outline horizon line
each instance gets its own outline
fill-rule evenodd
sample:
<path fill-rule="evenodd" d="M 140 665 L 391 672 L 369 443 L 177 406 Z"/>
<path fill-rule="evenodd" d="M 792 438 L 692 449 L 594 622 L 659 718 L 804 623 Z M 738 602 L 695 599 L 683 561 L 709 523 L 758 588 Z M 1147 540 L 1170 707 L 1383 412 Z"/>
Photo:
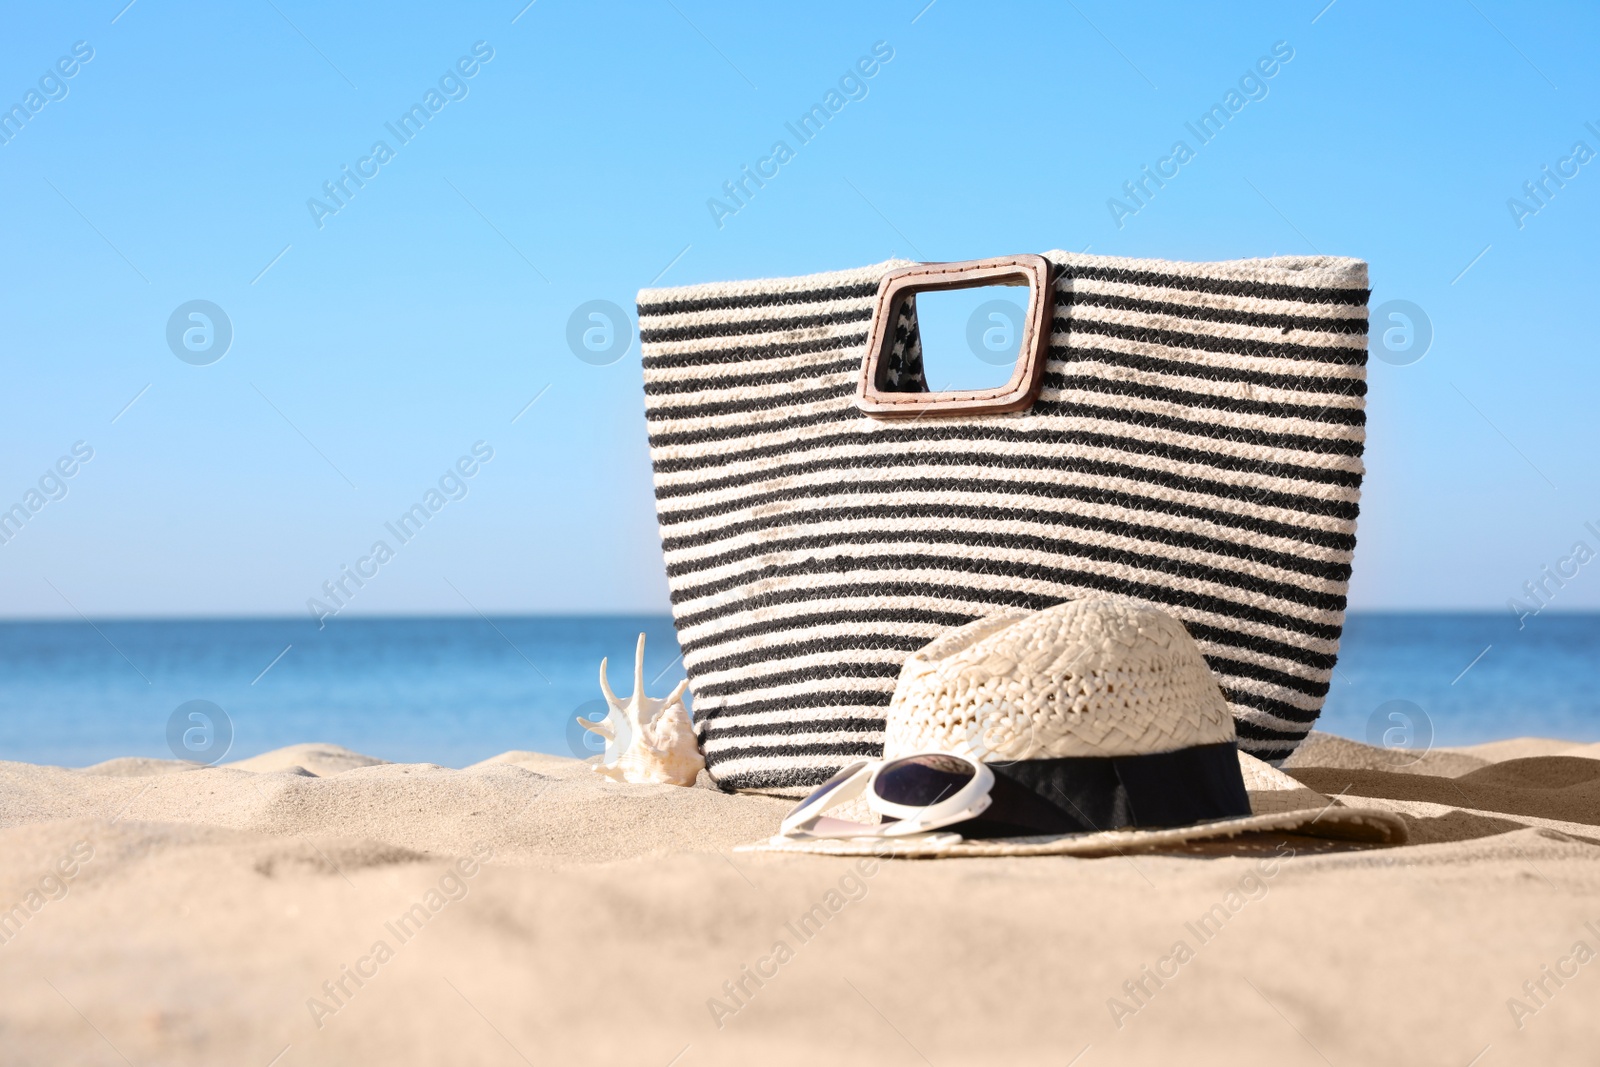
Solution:
<path fill-rule="evenodd" d="M 543 611 L 464 612 L 459 611 L 371 613 L 351 614 L 327 620 L 327 625 L 354 622 L 422 621 L 458 619 L 569 619 L 672 618 L 670 610 L 654 611 L 555 610 Z M 193 614 L 18 615 L 12 616 L 0 615 L 0 624 L 42 624 L 71 623 L 76 624 L 142 622 L 314 622 L 302 614 L 198 613 Z M 1505 608 L 1376 607 L 1346 610 L 1346 618 L 1357 616 L 1492 616 L 1504 614 Z M 1550 606 L 1539 613 L 1572 617 L 1600 615 L 1600 606 L 1565 608 Z"/>
<path fill-rule="evenodd" d="M 671 618 L 670 611 L 613 611 L 569 610 L 534 612 L 521 611 L 503 612 L 411 612 L 346 614 L 342 617 L 330 617 L 325 622 L 326 626 L 352 622 L 459 619 L 549 618 L 554 619 L 604 618 Z M 0 624 L 64 623 L 85 624 L 115 622 L 293 622 L 313 624 L 317 621 L 302 614 L 238 614 L 206 613 L 202 614 L 180 614 L 30 615 L 0 616 Z"/>

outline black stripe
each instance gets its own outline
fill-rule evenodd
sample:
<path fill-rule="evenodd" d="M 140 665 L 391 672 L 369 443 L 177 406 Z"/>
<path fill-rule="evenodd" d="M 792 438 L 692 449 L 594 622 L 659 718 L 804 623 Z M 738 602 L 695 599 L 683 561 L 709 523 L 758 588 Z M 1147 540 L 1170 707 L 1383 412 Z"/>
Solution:
<path fill-rule="evenodd" d="M 783 467 L 656 487 L 657 502 L 694 498 L 707 493 L 752 488 L 775 480 L 833 471 L 844 471 L 879 475 L 868 484 L 844 477 L 821 486 L 794 486 L 775 492 L 786 493 L 820 488 L 822 496 L 873 491 L 862 486 L 882 484 L 881 479 L 906 474 L 905 467 L 916 471 L 921 477 L 904 477 L 888 484 L 910 485 L 916 482 L 926 489 L 952 489 L 963 483 L 981 484 L 999 495 L 1021 495 L 1011 482 L 995 478 L 945 480 L 926 475 L 929 468 L 973 466 L 997 470 L 1022 470 L 1040 476 L 1038 484 L 1043 487 L 1046 472 L 1069 473 L 1125 480 L 1234 501 L 1241 501 L 1311 515 L 1326 515 L 1354 519 L 1357 506 L 1353 501 L 1329 500 L 1304 494 L 1255 489 L 1250 486 L 1186 476 L 1162 470 L 1086 458 L 1019 455 L 975 452 L 924 452 L 903 461 L 895 457 L 841 456 L 792 464 Z M 744 509 L 745 503 L 770 500 L 769 494 L 745 496 L 695 509 L 711 515 Z M 682 523 L 682 512 L 661 510 L 659 514 L 661 525 Z M 1031 495 L 1055 495 L 1050 493 L 1027 493 Z"/>
<path fill-rule="evenodd" d="M 1233 678 L 1239 678 L 1262 682 L 1317 698 L 1325 698 L 1331 683 L 1302 677 L 1266 666 L 1211 654 L 1205 656 L 1208 666 L 1217 674 Z"/>
<path fill-rule="evenodd" d="M 1058 292 L 1070 290 L 1071 279 L 1082 278 L 1133 285 L 1254 298 L 1288 300 L 1311 304 L 1364 305 L 1368 300 L 1369 290 L 1264 283 L 1253 280 L 1203 278 L 1151 271 L 1091 266 L 1068 265 L 1052 260 L 1055 270 L 1055 282 Z"/>
<path fill-rule="evenodd" d="M 1082 336 L 1112 336 L 1135 342 L 1259 358 L 1271 358 L 1341 365 L 1364 366 L 1366 362 L 1365 323 L 1361 321 L 1361 329 L 1332 331 L 1335 336 L 1352 338 L 1353 344 L 1324 346 L 1224 336 L 1197 331 L 1121 323 L 1072 315 L 1070 303 L 1065 307 L 1058 305 L 1051 322 L 1052 336 L 1063 333 L 1069 336 L 1069 346 Z M 641 318 L 640 344 L 709 340 L 716 337 L 772 335 L 777 343 L 784 342 L 780 335 L 802 330 L 870 322 L 874 310 L 869 307 L 789 317 L 777 317 L 654 328 Z M 1282 321 L 1339 322 L 1344 320 L 1304 320 L 1288 316 L 1259 316 Z M 1180 318 L 1205 319 L 1184 309 L 1171 312 Z"/>
<path fill-rule="evenodd" d="M 1077 444 L 1238 471 L 1247 470 L 1262 476 L 1356 488 L 1361 484 L 1361 471 L 1276 463 L 1170 445 L 1163 442 L 1081 430 L 1017 430 L 1001 422 L 957 427 L 910 422 L 894 426 L 892 441 L 902 447 L 910 443 L 952 443 L 967 447 L 979 442 L 990 441 L 1017 444 L 1058 445 Z M 811 438 L 802 444 L 790 441 L 737 451 L 722 451 L 699 456 L 655 460 L 652 465 L 655 474 L 665 474 L 724 467 L 735 463 L 779 456 L 798 456 L 827 448 L 873 445 L 886 441 L 885 432 L 844 431 Z M 859 463 L 875 458 L 869 455 L 860 457 Z"/>
<path fill-rule="evenodd" d="M 723 715 L 797 711 L 814 711 L 829 707 L 888 707 L 893 693 L 886 691 L 820 691 L 785 697 L 771 697 L 731 706 L 720 706 L 703 712 L 698 707 L 695 712 L 696 723 L 708 723 Z"/>
<path fill-rule="evenodd" d="M 637 306 L 640 317 L 701 312 L 715 310 L 731 310 L 761 307 L 771 307 L 861 299 L 875 296 L 879 285 L 877 281 L 848 285 L 801 290 L 785 293 L 762 292 L 750 294 L 689 299 L 667 299 L 648 302 L 640 301 Z"/>
<path fill-rule="evenodd" d="M 1258 533 L 1347 553 L 1354 551 L 1355 539 L 1352 533 L 1329 531 L 1237 515 L 1089 487 L 1061 485 L 1048 494 L 1054 498 L 1202 520 L 1225 528 Z M 883 519 L 891 522 L 901 513 L 931 517 L 948 515 L 955 518 L 989 514 L 980 506 L 952 504 L 905 503 L 844 506 L 786 512 L 781 517 L 769 516 L 736 522 L 705 531 L 662 538 L 664 548 L 673 549 L 709 546 L 745 533 L 768 529 L 779 522 L 788 525 L 815 518 L 819 521 Z M 999 514 L 1037 517 L 1037 521 L 1053 521 L 1051 512 L 1009 507 L 995 509 Z"/>
<path fill-rule="evenodd" d="M 737 653 L 728 653 L 716 659 L 694 663 L 695 674 L 702 676 L 737 669 L 745 669 L 794 657 L 822 654 L 840 655 L 868 651 L 896 651 L 910 654 L 925 646 L 933 638 L 932 634 L 924 636 L 877 633 L 797 640 L 780 645 L 767 645 Z"/>
<path fill-rule="evenodd" d="M 795 536 L 745 545 L 714 554 L 667 564 L 668 579 L 688 576 L 775 553 L 831 548 L 840 545 L 923 543 L 971 544 L 981 537 L 984 544 L 1000 547 L 1020 547 L 1017 539 L 1032 535 L 987 535 L 959 529 L 897 528 L 884 524 L 876 529 Z M 1190 533 L 1129 524 L 1125 520 L 1099 519 L 1068 513 L 1032 513 L 1041 517 L 1031 520 L 1049 526 L 1102 532 L 1152 542 L 1174 550 L 1201 551 L 1264 563 L 1300 573 L 1321 581 L 1346 583 L 1350 576 L 1350 564 L 1310 560 L 1301 556 L 1269 551 Z M 829 519 L 824 513 L 812 513 L 814 517 L 793 523 L 798 527 Z M 1053 538 L 1033 539 L 1047 543 L 1038 550 L 1054 553 Z M 997 523 L 1007 520 L 986 515 L 981 521 Z M 908 516 L 898 507 L 891 514 L 902 520 Z M 997 512 L 1002 509 L 971 509 Z"/>
<path fill-rule="evenodd" d="M 812 742 L 786 745 L 756 746 L 723 751 L 714 754 L 718 761 L 745 758 L 776 756 L 838 755 L 877 758 L 882 755 L 883 747 L 882 742 L 856 741 Z M 713 753 L 707 753 L 709 765 Z"/>
<path fill-rule="evenodd" d="M 1049 568 L 985 560 L 912 559 L 898 561 L 906 569 L 941 569 L 1011 578 L 1026 578 L 1078 590 L 1134 597 L 1172 608 L 1185 608 L 1223 617 L 1251 621 L 1307 637 L 1337 641 L 1341 626 L 1319 623 L 1207 595 L 1181 592 L 1151 583 L 1119 579 L 1062 568 Z M 942 578 L 939 582 L 871 581 L 845 586 L 812 587 L 769 591 L 718 606 L 674 614 L 680 630 L 756 608 L 784 604 L 822 602 L 848 597 L 875 597 L 884 599 L 930 597 L 1007 606 L 1026 606 L 1036 611 L 1048 604 L 1025 605 L 1022 601 L 1081 599 L 1081 595 L 1062 594 L 1046 597 L 952 585 Z M 679 604 L 678 592 L 672 593 L 673 604 Z M 906 566 L 915 561 L 920 567 Z"/>
<path fill-rule="evenodd" d="M 1062 308 L 1094 307 L 1253 327 L 1365 336 L 1369 330 L 1366 317 L 1324 317 L 1262 313 L 1179 303 L 1140 299 L 1103 293 L 1074 290 L 1056 293 L 1057 319 Z"/>
<path fill-rule="evenodd" d="M 1194 361 L 1120 352 L 1082 344 L 1078 337 L 1069 346 L 1052 348 L 1046 369 L 1059 373 L 1065 367 L 1081 368 L 1101 364 L 1179 378 L 1254 385 L 1287 391 L 1336 396 L 1365 397 L 1368 385 L 1361 377 L 1281 373 L 1205 364 Z M 675 356 L 646 356 L 642 362 L 646 369 L 662 367 L 705 366 L 780 358 L 810 352 L 834 351 L 856 348 L 865 343 L 865 334 L 853 337 L 848 344 L 830 339 L 802 344 L 747 347 L 695 354 L 694 358 Z M 687 391 L 676 386 L 693 383 L 696 388 L 708 391 L 723 387 L 729 378 L 713 375 L 679 380 L 672 391 Z M 647 396 L 667 383 L 647 377 L 645 388 Z M 817 373 L 808 367 L 787 372 L 797 378 Z M 850 353 L 849 363 L 859 367 L 860 350 Z M 700 359 L 701 355 L 716 355 L 716 359 Z M 836 361 L 826 365 L 832 367 L 845 361 Z"/>
<path fill-rule="evenodd" d="M 761 398 L 702 402 L 698 404 L 675 406 L 647 406 L 645 412 L 647 420 L 664 420 L 697 418 L 744 414 L 790 408 L 822 401 L 854 398 L 856 384 L 852 381 L 837 385 L 804 390 L 774 392 Z M 860 417 L 853 404 L 840 406 L 827 412 L 831 418 L 838 420 Z M 756 432 L 756 426 L 765 426 L 770 424 L 755 424 L 736 427 L 744 433 Z"/>
<path fill-rule="evenodd" d="M 862 322 L 870 322 L 874 314 L 873 306 L 868 305 L 859 309 L 842 310 L 784 318 L 770 318 L 696 323 L 691 325 L 670 327 L 648 327 L 641 321 L 639 334 L 641 344 L 701 340 L 715 337 L 736 336 L 791 332 L 797 330 L 846 325 Z"/>
<path fill-rule="evenodd" d="M 1121 352 L 1082 343 L 1086 339 L 1075 337 L 1069 346 L 1052 348 L 1047 370 L 1067 366 L 1099 363 L 1176 377 L 1255 385 L 1287 391 L 1344 396 L 1365 397 L 1367 390 L 1366 381 L 1356 376 L 1320 376 L 1298 373 L 1280 373 L 1211 365 L 1192 361 Z"/>
<path fill-rule="evenodd" d="M 855 680 L 898 678 L 901 666 L 897 663 L 863 662 L 840 661 L 826 666 L 809 667 L 776 672 L 758 677 L 743 677 L 723 683 L 701 684 L 695 688 L 696 698 L 732 696 L 756 690 L 823 680 L 857 679 Z"/>
<path fill-rule="evenodd" d="M 1264 636 L 1242 631 L 1217 627 L 1198 621 L 1190 621 L 1183 624 L 1197 642 L 1254 652 L 1258 654 L 1297 663 L 1318 671 L 1332 671 L 1337 658 L 1336 654 L 1319 652 Z"/>
<path fill-rule="evenodd" d="M 835 609 L 746 625 L 735 629 L 723 630 L 709 637 L 680 643 L 680 650 L 685 657 L 705 648 L 734 642 L 749 637 L 789 632 L 836 624 L 893 622 L 907 624 L 918 623 L 942 629 L 964 625 L 982 616 L 972 613 L 940 611 L 917 608 L 899 609 Z M 1059 598 L 1042 604 L 1048 606 L 1061 602 Z M 677 626 L 680 635 L 686 624 L 678 621 Z"/>
<path fill-rule="evenodd" d="M 1280 719 L 1299 724 L 1303 722 L 1308 730 L 1320 713 L 1320 707 L 1309 710 L 1294 704 L 1257 693 L 1234 689 L 1224 686 L 1222 690 L 1224 697 L 1234 707 L 1236 719 L 1240 709 L 1259 710 L 1269 713 Z"/>
<path fill-rule="evenodd" d="M 681 651 L 696 674 L 732 669 L 787 657 L 858 648 L 896 648 L 909 652 L 922 647 L 943 629 L 961 626 L 982 616 L 944 612 L 880 609 L 843 609 L 746 625 L 739 628 L 681 644 Z M 1216 627 L 1192 620 L 1184 625 L 1196 642 L 1264 655 L 1319 671 L 1332 671 L 1337 656 L 1243 631 Z M 713 660 L 694 662 L 695 654 L 757 636 L 776 635 L 787 637 L 826 626 L 859 624 L 872 622 L 919 623 L 929 628 L 925 638 L 890 635 L 842 635 L 766 645 L 740 653 L 727 653 Z M 1061 599 L 1036 597 L 1045 606 L 1055 606 Z M 1228 657 L 1212 655 L 1209 660 L 1220 661 Z"/>
<path fill-rule="evenodd" d="M 800 428 L 826 423 L 852 421 L 856 416 L 855 410 L 835 407 L 784 419 L 729 426 L 713 427 L 692 431 L 675 431 L 650 433 L 648 443 L 652 449 L 675 445 L 708 443 Z"/>
<path fill-rule="evenodd" d="M 890 650 L 909 654 L 926 645 L 931 638 L 887 635 L 851 636 L 807 640 L 786 645 L 765 647 L 693 664 L 697 677 L 737 669 L 745 672 L 737 681 L 696 686 L 696 697 L 722 696 L 815 680 L 819 677 L 850 678 L 898 677 L 903 662 L 860 661 L 847 658 L 859 652 Z M 1330 683 L 1311 679 L 1266 666 L 1208 653 L 1205 662 L 1217 674 L 1233 678 L 1246 678 L 1315 697 L 1325 697 Z M 833 652 L 834 660 L 826 666 L 761 674 L 757 668 L 782 663 L 796 656 Z"/>
<path fill-rule="evenodd" d="M 1364 367 L 1368 358 L 1366 347 L 1311 346 L 1287 342 L 1276 342 L 1155 328 L 1146 326 L 1063 318 L 1057 320 L 1056 333 L 1065 328 L 1073 336 L 1111 336 L 1134 342 L 1258 358 L 1305 360 L 1321 363 Z"/>
<path fill-rule="evenodd" d="M 1363 452 L 1361 439 L 1327 438 L 1190 421 L 1157 413 L 1071 402 L 1037 400 L 1026 416 L 1093 419 L 1175 432 L 1202 439 L 1241 441 L 1261 447 L 1275 447 L 1306 452 L 1358 456 Z M 654 431 L 648 436 L 651 448 L 732 440 L 821 424 L 856 422 L 867 418 L 858 414 L 853 404 L 844 404 L 803 415 L 684 431 Z M 818 390 L 761 400 L 650 409 L 646 411 L 647 419 L 666 422 L 712 415 L 749 414 L 795 404 L 853 396 L 855 387 L 853 383 L 830 390 Z M 885 425 L 878 420 L 867 420 L 874 425 Z"/>
<path fill-rule="evenodd" d="M 820 574 L 840 574 L 895 569 L 899 559 L 907 569 L 988 570 L 992 567 L 1025 567 L 1029 565 L 997 555 L 1006 550 L 1047 553 L 1062 557 L 1062 573 L 1080 573 L 1068 566 L 1081 560 L 1126 567 L 1151 575 L 1158 574 L 1210 582 L 1244 594 L 1257 594 L 1322 611 L 1344 611 L 1345 596 L 1210 566 L 1177 556 L 1132 551 L 1062 539 L 994 532 L 982 547 L 995 553 L 978 559 L 937 555 L 921 551 L 803 558 L 784 565 L 772 564 L 748 567 L 723 578 L 694 583 L 688 581 L 672 582 L 671 603 L 686 603 L 768 581 Z M 963 531 L 946 531 L 941 535 L 931 533 L 913 540 L 938 544 L 967 544 L 970 536 Z M 1173 589 L 1171 595 L 1202 595 L 1181 593 Z"/>
<path fill-rule="evenodd" d="M 817 703 L 813 693 L 807 692 L 784 696 L 771 695 L 771 688 L 750 687 L 716 695 L 717 707 L 708 711 L 705 722 L 710 722 L 724 716 L 743 716 L 773 712 L 786 713 L 791 723 L 795 720 L 792 713 L 811 715 L 823 710 L 844 707 L 887 707 L 893 695 L 893 686 L 879 685 L 853 692 L 826 692 L 831 701 L 825 705 Z M 859 678 L 854 680 L 866 685 L 882 679 Z M 844 682 L 850 681 L 850 677 L 841 676 L 835 681 Z M 880 698 L 882 702 L 865 699 L 870 696 Z M 849 696 L 848 700 L 835 700 L 841 696 Z"/>
<path fill-rule="evenodd" d="M 1162 401 L 1203 411 L 1258 415 L 1281 419 L 1295 419 L 1339 425 L 1365 426 L 1365 414 L 1359 407 L 1336 406 L 1326 402 L 1319 404 L 1313 399 L 1298 403 L 1281 400 L 1262 401 L 1223 394 L 1190 391 L 1167 385 L 1081 374 L 1067 375 L 1047 372 L 1043 377 L 1043 388 L 1069 389 L 1114 396 L 1124 395 L 1146 400 Z"/>
<path fill-rule="evenodd" d="M 1259 758 L 1269 758 L 1259 755 L 1260 751 L 1274 751 L 1286 756 L 1293 747 L 1309 733 L 1309 725 L 1304 729 L 1281 729 L 1268 726 L 1243 718 L 1236 720 L 1236 734 L 1241 740 L 1241 747 Z"/>
<path fill-rule="evenodd" d="M 862 366 L 859 354 L 840 360 L 810 364 L 801 368 L 744 374 L 731 374 L 709 379 L 658 379 L 647 381 L 644 390 L 647 398 L 663 395 L 703 392 L 756 386 L 783 385 L 834 374 L 855 373 Z"/>
<path fill-rule="evenodd" d="M 1062 500 L 1122 497 L 1139 501 L 1138 510 L 1178 513 L 1241 529 L 1254 529 L 1292 540 L 1318 544 L 1324 543 L 1318 536 L 1326 531 L 1179 503 L 1089 487 L 1039 482 L 1017 483 L 997 479 L 902 478 L 853 483 L 802 485 L 690 509 L 670 512 L 658 511 L 658 524 L 664 531 L 673 526 L 744 512 L 769 504 L 826 498 L 849 492 L 865 496 L 905 493 L 987 493 L 1002 497 L 1036 496 Z M 1310 498 L 1293 498 L 1307 502 L 1297 509 L 1306 514 L 1317 514 L 1348 521 L 1356 520 L 1359 506 L 1350 501 L 1314 501 Z M 1148 484 L 1195 481 L 1154 472 L 1137 479 Z M 1229 490 L 1228 497 L 1246 497 L 1246 490 Z"/>
<path fill-rule="evenodd" d="M 1222 337 L 1212 334 L 1117 323 L 1060 315 L 1052 321 L 1052 335 L 1067 334 L 1067 345 L 1051 345 L 1051 360 L 1068 358 L 1062 354 L 1081 349 L 1102 350 L 1084 342 L 1095 336 L 1108 336 L 1165 347 L 1341 366 L 1363 366 L 1367 363 L 1365 346 L 1314 346 L 1240 338 Z M 785 355 L 803 353 L 802 345 L 826 344 L 852 348 L 865 344 L 865 331 L 839 338 L 813 338 L 789 341 L 780 335 L 798 329 L 845 325 L 871 317 L 867 315 L 818 315 L 788 320 L 758 320 L 728 324 L 706 324 L 668 329 L 641 329 L 641 343 L 707 340 L 721 336 L 773 335 L 770 343 L 687 355 L 651 355 L 644 357 L 643 367 L 712 365 L 754 358 L 774 358 L 774 350 Z M 903 328 L 896 334 L 903 340 L 907 332 Z"/>
<path fill-rule="evenodd" d="M 1196 421 L 1150 412 L 1073 402 L 1039 400 L 1028 413 L 1040 417 L 1081 418 L 1123 423 L 1176 432 L 1202 439 L 1240 441 L 1262 447 L 1275 447 L 1322 454 L 1361 456 L 1364 442 L 1358 438 L 1320 437 L 1284 432 L 1275 432 Z"/>
<path fill-rule="evenodd" d="M 1094 404 L 1081 401 L 1039 399 L 1025 414 L 1037 417 L 1088 418 L 1171 431 L 1203 439 L 1242 440 L 1251 444 L 1347 455 L 1361 455 L 1361 440 L 1207 423 L 1155 411 Z M 1114 395 L 1122 394 L 1162 401 L 1161 392 L 1203 400 L 1203 404 L 1191 406 L 1189 414 L 1202 414 L 1208 410 L 1264 413 L 1268 418 L 1293 418 L 1326 424 L 1363 426 L 1366 418 L 1360 409 L 1323 406 L 1311 414 L 1281 402 L 1262 403 L 1200 394 L 1182 394 L 1134 382 L 1123 383 L 1085 377 L 1079 383 L 1085 390 Z M 835 385 L 777 393 L 754 398 L 708 401 L 694 404 L 646 406 L 646 420 L 659 423 L 681 420 L 769 413 L 811 404 L 853 399 L 857 383 L 849 381 Z M 682 433 L 656 432 L 649 437 L 652 446 L 734 439 L 826 422 L 855 422 L 863 418 L 851 402 L 803 416 L 749 422 Z"/>
<path fill-rule="evenodd" d="M 737 722 L 722 723 L 717 717 L 706 720 L 702 740 L 707 742 L 720 739 L 779 735 L 795 735 L 807 733 L 854 732 L 884 732 L 886 719 L 880 717 L 875 719 L 840 719 L 790 720 L 769 723 L 741 724 Z"/>
<path fill-rule="evenodd" d="M 1358 426 L 1366 424 L 1363 410 L 1308 400 L 1300 405 L 1281 400 L 1256 400 L 1230 395 L 1186 390 L 1171 386 L 1095 375 L 1048 372 L 1043 377 L 1043 387 L 1166 402 L 1195 409 L 1257 415 L 1281 419 L 1296 418 L 1314 422 Z M 860 365 L 857 357 L 843 360 L 782 371 L 726 376 L 709 383 L 703 380 L 664 380 L 645 385 L 646 398 L 795 383 L 831 375 L 854 374 Z M 761 411 L 773 408 L 775 398 L 785 404 L 807 402 L 803 397 L 821 398 L 841 390 L 854 394 L 854 377 L 847 387 L 833 386 L 802 393 L 788 392 L 755 400 L 706 402 L 698 407 L 703 411 L 726 404 L 749 405 Z M 674 407 L 647 408 L 647 415 L 682 410 Z"/>
<path fill-rule="evenodd" d="M 819 691 L 815 693 L 803 693 L 796 696 L 770 696 L 743 704 L 723 705 L 706 710 L 694 709 L 694 722 L 708 724 L 723 715 L 755 715 L 767 712 L 812 712 L 829 707 L 888 707 L 892 693 L 883 689 L 865 689 L 855 694 L 840 688 L 840 691 Z"/>
<path fill-rule="evenodd" d="M 1057 294 L 1071 294 L 1071 281 L 1080 278 L 1112 282 L 1148 288 L 1158 288 L 1233 296 L 1294 301 L 1312 305 L 1362 305 L 1367 302 L 1368 290 L 1266 283 L 1259 281 L 1194 277 L 1162 272 L 1053 263 Z M 639 317 L 807 304 L 875 296 L 880 283 L 876 281 L 783 292 L 769 291 L 723 296 L 661 298 L 637 303 Z"/>
<path fill-rule="evenodd" d="M 779 341 L 767 344 L 717 348 L 677 354 L 645 354 L 641 361 L 643 369 L 713 366 L 786 358 L 799 355 L 861 348 L 866 343 L 866 332 L 856 334 L 847 334 L 804 341 Z M 855 358 L 859 360 L 860 354 L 858 350 Z"/>
<path fill-rule="evenodd" d="M 799 768 L 765 769 L 738 774 L 716 777 L 718 787 L 727 792 L 747 790 L 760 792 L 782 790 L 798 794 L 824 783 L 846 764 L 842 761 L 819 768 Z M 714 766 L 713 761 L 708 760 L 708 767 Z"/>

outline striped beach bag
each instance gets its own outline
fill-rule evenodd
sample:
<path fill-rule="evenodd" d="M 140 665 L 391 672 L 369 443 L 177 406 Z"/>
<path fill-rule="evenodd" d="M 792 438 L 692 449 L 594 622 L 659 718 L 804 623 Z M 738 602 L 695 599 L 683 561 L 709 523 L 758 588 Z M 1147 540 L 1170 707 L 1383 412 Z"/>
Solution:
<path fill-rule="evenodd" d="M 887 263 L 833 274 L 641 291 L 638 306 L 647 420 L 657 508 L 675 622 L 694 697 L 694 715 L 710 773 L 723 788 L 789 791 L 819 783 L 851 760 L 881 755 L 885 714 L 903 659 L 943 631 L 1009 606 L 1034 610 L 1084 596 L 1114 594 L 1154 603 L 1182 621 L 1199 645 L 1233 712 L 1242 749 L 1270 762 L 1285 758 L 1313 726 L 1328 690 L 1343 624 L 1362 473 L 1368 288 L 1366 263 L 1338 257 L 1288 257 L 1198 264 L 1059 253 L 947 264 Z M 1029 300 L 1013 377 L 1003 388 L 929 393 L 914 308 L 917 292 L 998 284 L 1027 285 Z"/>

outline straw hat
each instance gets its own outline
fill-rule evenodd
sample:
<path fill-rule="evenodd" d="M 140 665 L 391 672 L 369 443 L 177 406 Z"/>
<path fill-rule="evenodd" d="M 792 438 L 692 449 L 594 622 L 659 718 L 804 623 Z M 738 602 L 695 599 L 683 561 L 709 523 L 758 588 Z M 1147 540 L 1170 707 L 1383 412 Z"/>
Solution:
<path fill-rule="evenodd" d="M 1034 614 L 1012 609 L 949 631 L 906 660 L 887 714 L 885 759 L 926 752 L 949 752 L 988 764 L 996 776 L 1033 793 L 1059 816 L 1059 833 L 1014 836 L 979 819 L 942 832 L 898 838 L 774 839 L 747 848 L 776 851 L 915 856 L 1089 854 L 1165 848 L 1253 831 L 1276 831 L 1388 844 L 1406 841 L 1406 825 L 1392 812 L 1346 807 L 1237 749 L 1232 715 L 1197 646 L 1180 622 L 1155 606 L 1118 597 L 1070 601 Z"/>

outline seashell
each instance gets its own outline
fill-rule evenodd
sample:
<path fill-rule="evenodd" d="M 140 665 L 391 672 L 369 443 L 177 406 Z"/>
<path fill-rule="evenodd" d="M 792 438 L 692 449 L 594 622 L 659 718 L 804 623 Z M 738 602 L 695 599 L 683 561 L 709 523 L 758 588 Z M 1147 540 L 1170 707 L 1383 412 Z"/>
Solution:
<path fill-rule="evenodd" d="M 636 650 L 634 691 L 626 703 L 619 701 L 608 684 L 606 659 L 601 662 L 598 680 L 610 710 L 606 718 L 596 723 L 580 717 L 577 721 L 586 729 L 603 737 L 607 743 L 604 757 L 594 770 L 619 782 L 692 786 L 705 764 L 691 720 L 681 698 L 689 682 L 685 678 L 664 700 L 646 697 L 643 673 L 645 634 L 640 633 Z"/>

